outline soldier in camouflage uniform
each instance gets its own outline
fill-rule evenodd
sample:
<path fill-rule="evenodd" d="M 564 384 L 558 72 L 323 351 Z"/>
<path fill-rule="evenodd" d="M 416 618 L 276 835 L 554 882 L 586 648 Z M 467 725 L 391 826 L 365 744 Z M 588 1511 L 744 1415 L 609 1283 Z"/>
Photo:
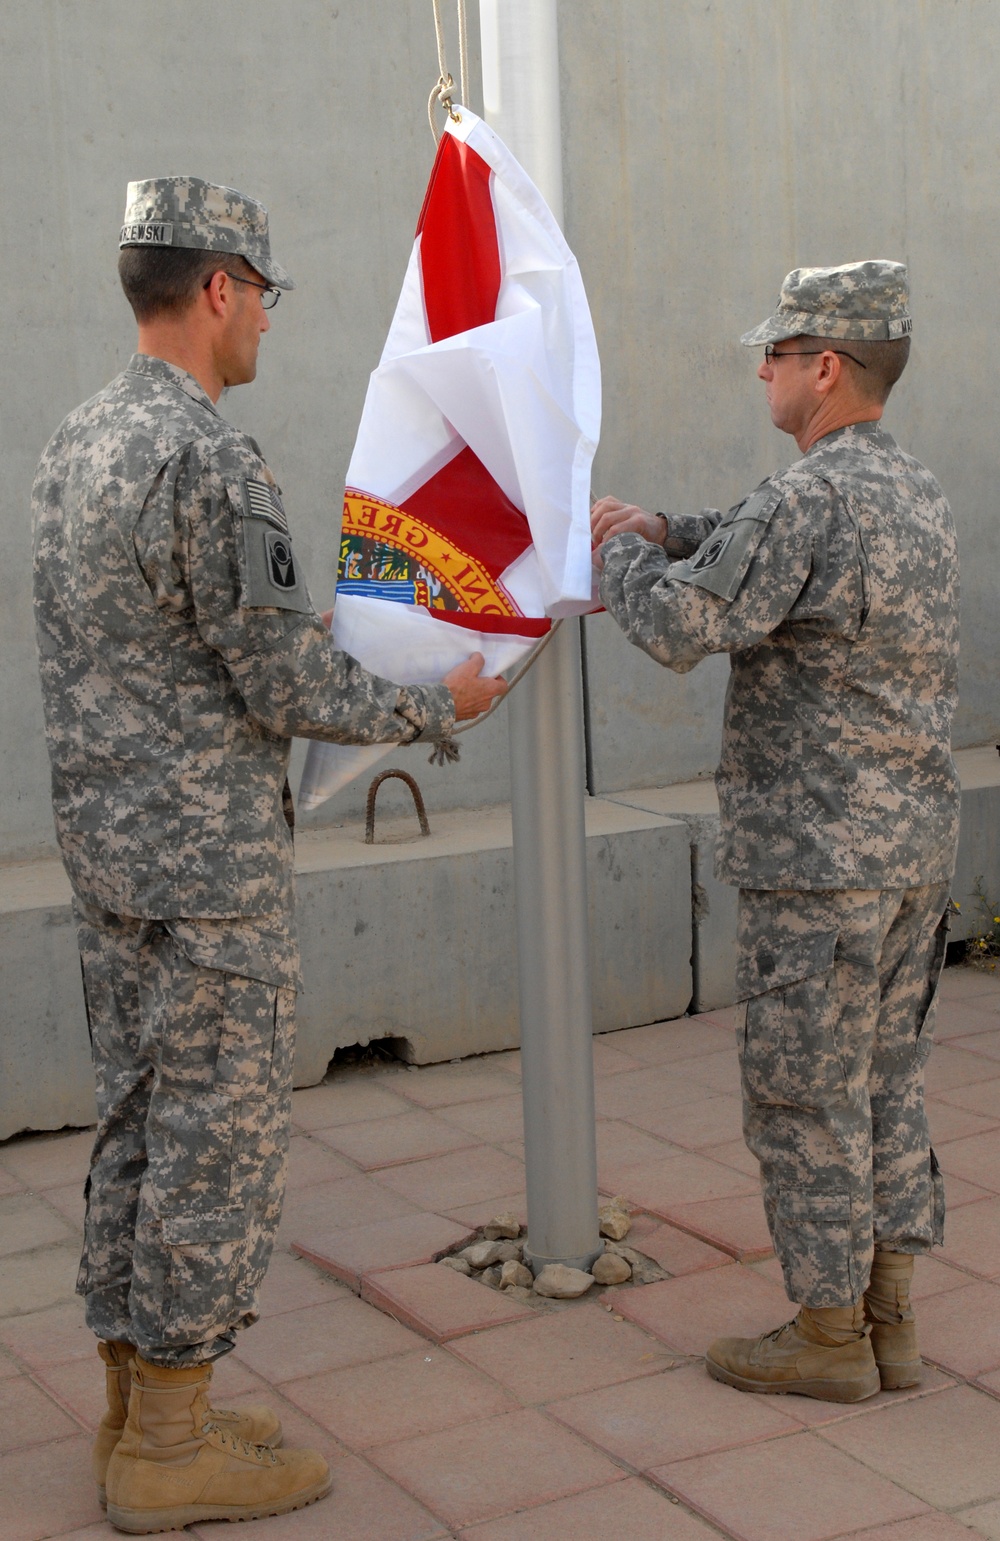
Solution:
<path fill-rule="evenodd" d="M 252 380 L 269 308 L 293 282 L 271 258 L 266 210 L 242 194 L 189 177 L 130 183 L 119 271 L 139 324 L 139 349 L 122 375 L 66 419 L 44 452 L 34 488 L 35 608 L 57 836 L 75 896 L 99 1109 L 78 1288 L 107 1367 L 108 1407 L 95 1447 L 94 1470 L 112 1521 L 131 1531 L 287 1511 L 329 1491 L 327 1464 L 314 1452 L 279 1452 L 280 1425 L 266 1407 L 235 1414 L 207 1407 L 210 1362 L 233 1347 L 236 1330 L 253 1322 L 281 1208 L 288 1145 L 295 994 L 299 984 L 287 767 L 292 735 L 363 744 L 440 740 L 455 720 L 481 711 L 506 685 L 481 678 L 475 657 L 437 686 L 400 688 L 335 649 L 304 584 L 278 486 L 256 443 L 223 420 L 215 406 L 223 387 Z"/>
<path fill-rule="evenodd" d="M 857 1401 L 880 1388 L 915 1384 L 921 1371 L 908 1288 L 914 1256 L 942 1240 L 943 1193 L 924 1112 L 923 1087 L 958 831 L 959 787 L 949 747 L 958 656 L 958 575 L 953 519 L 938 484 L 879 424 L 885 400 L 907 361 L 910 327 L 906 270 L 898 263 L 871 261 L 827 269 L 796 269 L 785 279 L 776 314 L 741 340 L 767 349 L 759 369 L 774 424 L 794 436 L 804 458 L 771 477 L 726 515 L 657 516 L 610 498 L 595 505 L 593 525 L 603 561 L 602 600 L 631 641 L 667 666 L 684 673 L 712 652 L 732 655 L 718 784 L 721 820 L 717 875 L 740 888 L 737 995 L 745 1004 L 738 1033 L 747 1142 L 760 1161 L 766 1213 L 789 1296 L 801 1306 L 797 1320 L 761 1340 L 720 1339 L 708 1350 L 709 1373 L 743 1389 Z"/>

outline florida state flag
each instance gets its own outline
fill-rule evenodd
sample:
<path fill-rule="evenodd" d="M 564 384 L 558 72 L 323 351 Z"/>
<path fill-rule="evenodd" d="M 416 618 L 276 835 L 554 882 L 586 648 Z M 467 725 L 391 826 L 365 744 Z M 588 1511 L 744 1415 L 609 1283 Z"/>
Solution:
<path fill-rule="evenodd" d="M 540 193 L 491 128 L 462 106 L 446 123 L 419 218 L 412 254 L 380 364 L 371 377 L 345 492 L 333 634 L 336 644 L 374 672 L 402 683 L 433 683 L 473 652 L 482 651 L 487 675 L 507 670 L 549 629 L 550 619 L 596 609 L 589 531 L 590 473 L 600 427 L 600 366 L 590 313 L 576 261 Z M 389 750 L 312 743 L 299 792 L 303 810 L 315 807 Z"/>

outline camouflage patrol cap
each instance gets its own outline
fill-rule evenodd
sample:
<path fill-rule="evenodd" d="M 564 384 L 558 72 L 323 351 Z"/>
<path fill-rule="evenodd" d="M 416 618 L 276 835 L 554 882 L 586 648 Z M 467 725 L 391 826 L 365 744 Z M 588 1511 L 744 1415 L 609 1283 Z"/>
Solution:
<path fill-rule="evenodd" d="M 890 260 L 874 259 L 831 267 L 798 268 L 789 273 L 782 284 L 777 310 L 770 318 L 741 337 L 742 345 L 755 346 L 803 335 L 826 337 L 834 339 L 893 340 L 912 333 L 906 265 Z"/>
<path fill-rule="evenodd" d="M 263 205 L 236 190 L 194 177 L 171 176 L 129 182 L 127 200 L 119 247 L 148 246 L 198 249 L 242 256 L 273 286 L 289 290 L 296 287 L 287 272 L 271 259 L 267 211 Z"/>

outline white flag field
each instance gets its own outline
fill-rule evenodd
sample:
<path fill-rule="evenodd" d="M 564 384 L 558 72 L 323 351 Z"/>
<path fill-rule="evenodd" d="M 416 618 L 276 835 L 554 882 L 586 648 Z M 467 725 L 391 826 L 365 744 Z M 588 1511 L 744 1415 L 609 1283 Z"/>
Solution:
<path fill-rule="evenodd" d="M 463 106 L 442 133 L 397 307 L 379 365 L 372 375 L 347 476 L 332 634 L 336 644 L 373 672 L 403 684 L 435 683 L 474 651 L 483 652 L 487 675 L 509 670 L 547 632 L 553 619 L 597 609 L 589 524 L 591 468 L 601 425 L 600 365 L 591 317 L 578 265 L 542 195 L 494 132 Z M 358 747 L 311 743 L 298 796 L 304 811 L 316 807 L 387 753 L 393 746 Z"/>

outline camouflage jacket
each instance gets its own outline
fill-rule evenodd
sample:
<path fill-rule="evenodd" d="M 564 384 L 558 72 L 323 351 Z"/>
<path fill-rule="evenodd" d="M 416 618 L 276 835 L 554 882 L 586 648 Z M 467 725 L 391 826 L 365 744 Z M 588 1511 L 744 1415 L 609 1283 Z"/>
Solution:
<path fill-rule="evenodd" d="M 115 912 L 149 918 L 259 916 L 291 906 L 291 840 L 281 806 L 292 735 L 353 743 L 404 742 L 440 736 L 453 722 L 451 695 L 444 686 L 404 688 L 372 675 L 335 647 L 313 607 L 294 556 L 279 492 L 255 442 L 225 422 L 193 377 L 158 358 L 138 354 L 116 381 L 68 416 L 44 452 L 34 486 L 35 612 L 57 835 L 70 878 L 80 899 Z"/>
<path fill-rule="evenodd" d="M 770 478 L 725 516 L 709 511 L 686 521 L 669 519 L 671 537 L 697 548 L 684 560 L 671 562 L 664 550 L 631 533 L 605 544 L 602 601 L 632 642 L 669 667 L 684 673 L 710 653 L 732 654 L 717 785 L 722 825 L 716 863 L 721 880 L 751 889 L 905 888 L 949 880 L 958 836 L 959 786 L 949 745 L 956 696 L 958 645 L 958 567 L 952 514 L 936 480 L 874 422 L 837 430 L 815 444 L 799 462 Z"/>

